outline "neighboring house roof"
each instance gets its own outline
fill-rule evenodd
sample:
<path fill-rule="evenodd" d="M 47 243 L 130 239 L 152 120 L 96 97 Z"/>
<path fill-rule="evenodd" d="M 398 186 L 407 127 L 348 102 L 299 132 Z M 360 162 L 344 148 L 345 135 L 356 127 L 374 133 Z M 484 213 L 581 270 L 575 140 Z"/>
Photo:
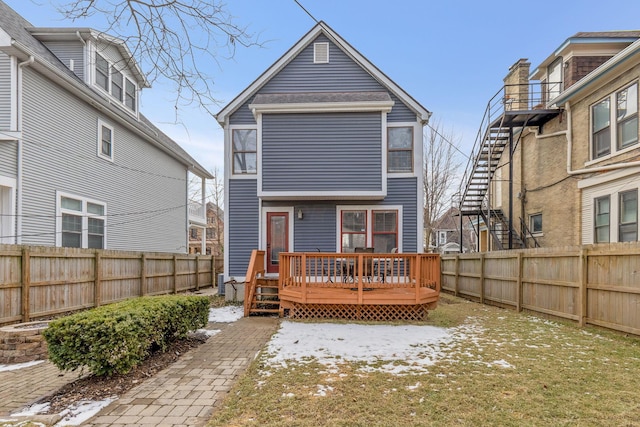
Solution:
<path fill-rule="evenodd" d="M 579 32 L 565 40 L 557 49 L 538 65 L 534 71 L 530 73 L 530 78 L 535 80 L 540 78 L 545 72 L 546 68 L 560 56 L 571 45 L 578 46 L 576 45 L 603 44 L 616 45 L 621 47 L 632 43 L 640 38 L 640 30 L 630 30 L 628 31 L 590 32 Z"/>
<path fill-rule="evenodd" d="M 107 98 L 91 88 L 78 77 L 49 50 L 44 44 L 32 35 L 39 31 L 20 15 L 0 0 L 0 51 L 13 55 L 22 60 L 29 60 L 33 57 L 33 62 L 30 66 L 64 87 L 98 109 L 102 112 L 126 126 L 136 134 L 182 163 L 199 176 L 211 179 L 212 175 L 173 140 L 162 132 L 140 113 L 140 121 L 111 104 Z M 106 40 L 106 36 L 101 36 Z"/>
<path fill-rule="evenodd" d="M 580 80 L 563 92 L 554 100 L 557 106 L 561 106 L 588 88 L 593 84 L 598 82 L 603 78 L 609 76 L 618 66 L 631 60 L 640 61 L 640 39 L 638 39 Z"/>
<path fill-rule="evenodd" d="M 374 78 L 408 106 L 413 111 L 418 115 L 423 123 L 428 122 L 431 113 L 388 77 L 367 59 L 336 33 L 324 22 L 322 20 L 315 26 L 269 68 L 215 116 L 218 122 L 223 126 L 229 116 L 245 103 L 252 96 L 314 40 L 321 34 L 325 35 Z M 349 97 L 376 97 L 375 92 L 358 92 L 362 95 L 348 95 L 344 92 L 338 93 L 327 93 L 324 101 L 320 98 L 313 98 L 322 96 L 320 91 L 314 94 L 298 94 L 305 103 L 313 102 L 317 103 L 326 102 L 370 102 L 370 99 L 354 99 Z M 374 102 L 383 102 L 378 99 Z M 273 101 L 272 97 L 266 99 Z"/>
<path fill-rule="evenodd" d="M 451 207 L 445 212 L 433 223 L 432 228 L 435 230 L 459 230 L 459 210 L 455 207 Z"/>

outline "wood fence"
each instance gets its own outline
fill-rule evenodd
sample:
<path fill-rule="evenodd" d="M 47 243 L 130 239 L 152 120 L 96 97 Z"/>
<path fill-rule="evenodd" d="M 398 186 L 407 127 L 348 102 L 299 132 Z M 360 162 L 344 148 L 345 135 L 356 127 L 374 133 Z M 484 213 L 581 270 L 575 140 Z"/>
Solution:
<path fill-rule="evenodd" d="M 0 245 L 0 325 L 20 322 L 98 306 L 140 296 L 168 294 L 184 291 L 197 290 L 202 287 L 215 286 L 216 272 L 221 272 L 223 260 L 210 255 L 126 252 L 120 251 L 7 245 Z"/>
<path fill-rule="evenodd" d="M 442 255 L 442 290 L 484 303 L 541 313 L 576 321 L 581 325 L 592 324 L 640 336 L 640 242 L 628 243 L 604 244 L 577 247 L 534 249 L 450 255 Z"/>

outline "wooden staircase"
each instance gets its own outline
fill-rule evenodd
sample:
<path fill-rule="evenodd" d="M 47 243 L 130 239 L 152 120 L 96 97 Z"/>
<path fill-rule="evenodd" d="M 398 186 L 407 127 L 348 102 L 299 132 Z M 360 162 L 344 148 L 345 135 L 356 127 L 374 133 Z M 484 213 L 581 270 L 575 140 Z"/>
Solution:
<path fill-rule="evenodd" d="M 280 304 L 278 278 L 269 278 L 265 277 L 264 264 L 265 251 L 261 250 L 253 250 L 247 271 L 245 287 L 244 308 L 244 316 L 257 315 L 280 314 L 281 309 Z"/>
<path fill-rule="evenodd" d="M 256 277 L 256 286 L 251 301 L 249 301 L 249 315 L 280 314 L 280 302 L 278 290 L 278 279 L 276 278 Z"/>

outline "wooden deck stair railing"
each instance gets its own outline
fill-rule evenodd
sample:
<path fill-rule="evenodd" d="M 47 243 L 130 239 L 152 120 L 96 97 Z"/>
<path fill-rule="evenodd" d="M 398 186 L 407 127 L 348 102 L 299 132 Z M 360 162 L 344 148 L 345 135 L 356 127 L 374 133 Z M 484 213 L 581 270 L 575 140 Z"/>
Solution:
<path fill-rule="evenodd" d="M 264 263 L 265 255 L 265 250 L 253 250 L 247 271 L 245 282 L 244 315 L 246 318 L 252 314 L 265 314 L 269 313 L 278 314 L 280 311 L 280 302 L 278 292 L 278 279 L 265 277 Z"/>

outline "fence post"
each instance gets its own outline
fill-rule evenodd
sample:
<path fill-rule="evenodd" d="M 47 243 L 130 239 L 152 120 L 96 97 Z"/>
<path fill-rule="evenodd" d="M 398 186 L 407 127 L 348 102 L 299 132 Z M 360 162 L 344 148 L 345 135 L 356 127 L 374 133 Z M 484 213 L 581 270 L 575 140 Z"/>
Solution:
<path fill-rule="evenodd" d="M 177 255 L 174 255 L 173 258 L 173 293 L 176 294 L 177 294 Z"/>
<path fill-rule="evenodd" d="M 212 254 L 211 257 L 211 282 L 212 287 L 217 287 L 217 272 L 215 266 L 216 268 L 216 258 L 214 254 Z"/>
<path fill-rule="evenodd" d="M 99 307 L 101 304 L 101 285 L 102 271 L 101 254 L 97 249 L 95 253 L 94 270 L 94 307 Z"/>
<path fill-rule="evenodd" d="M 199 290 L 199 281 L 200 277 L 199 270 L 199 259 L 198 255 L 195 256 L 196 266 L 196 291 Z"/>
<path fill-rule="evenodd" d="M 485 258 L 485 254 L 481 252 L 480 257 L 480 303 L 484 305 L 485 284 L 485 276 L 484 272 L 485 268 L 484 264 Z"/>
<path fill-rule="evenodd" d="M 146 270 L 146 254 L 142 252 L 141 259 L 140 288 L 140 292 L 141 296 L 145 296 L 148 291 L 147 289 Z"/>
<path fill-rule="evenodd" d="M 459 271 L 460 255 L 456 255 L 454 268 L 455 270 L 454 290 L 454 294 L 457 298 L 459 295 Z"/>
<path fill-rule="evenodd" d="M 516 291 L 517 295 L 516 307 L 517 313 L 522 311 L 523 287 L 523 252 L 518 252 L 518 264 L 517 275 L 518 273 L 517 280 L 517 287 Z"/>
<path fill-rule="evenodd" d="M 22 310 L 22 322 L 28 322 L 30 319 L 30 262 L 30 253 L 27 248 L 23 248 L 21 260 L 22 260 L 21 266 L 22 274 L 22 287 L 21 291 L 22 293 L 21 298 Z"/>
<path fill-rule="evenodd" d="M 579 297 L 580 301 L 579 308 L 579 326 L 582 327 L 587 323 L 588 311 L 588 305 L 587 301 L 588 295 L 587 289 L 588 279 L 588 255 L 587 250 L 583 248 L 580 252 L 579 257 L 579 279 L 580 277 L 579 290 L 580 295 Z"/>

